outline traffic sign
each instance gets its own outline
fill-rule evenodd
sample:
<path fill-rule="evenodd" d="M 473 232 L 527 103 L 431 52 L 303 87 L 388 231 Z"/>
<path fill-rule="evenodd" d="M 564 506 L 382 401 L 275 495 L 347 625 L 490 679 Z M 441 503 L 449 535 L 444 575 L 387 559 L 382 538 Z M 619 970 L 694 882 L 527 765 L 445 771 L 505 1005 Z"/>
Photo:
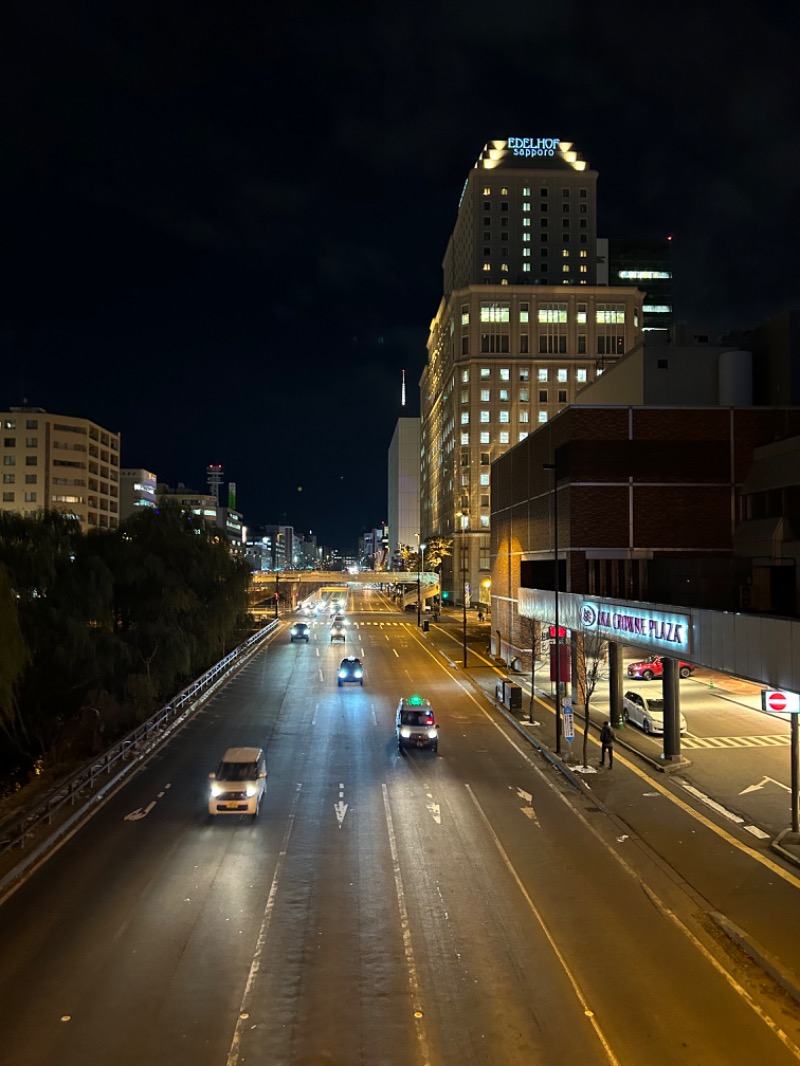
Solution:
<path fill-rule="evenodd" d="M 766 689 L 762 691 L 762 709 L 774 713 L 787 713 L 796 714 L 800 713 L 800 694 L 787 691 Z"/>
<path fill-rule="evenodd" d="M 564 726 L 563 733 L 565 739 L 571 742 L 574 738 L 574 715 L 571 709 L 567 710 L 565 709 L 563 713 Z"/>

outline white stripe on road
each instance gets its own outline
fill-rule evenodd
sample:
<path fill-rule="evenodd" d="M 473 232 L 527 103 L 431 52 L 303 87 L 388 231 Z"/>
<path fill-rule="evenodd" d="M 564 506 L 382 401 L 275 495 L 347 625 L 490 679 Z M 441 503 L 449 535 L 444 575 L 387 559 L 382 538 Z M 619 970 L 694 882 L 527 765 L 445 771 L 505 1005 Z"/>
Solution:
<path fill-rule="evenodd" d="M 301 791 L 302 784 L 298 783 L 289 814 L 287 826 L 279 853 L 258 936 L 254 955 L 243 995 L 230 1049 L 226 1061 L 226 1066 L 237 1066 L 238 1062 L 244 1021 L 249 1018 L 249 1010 L 254 984 L 260 970 L 263 954 L 280 878 L 288 850 L 289 841 L 292 830 Z"/>
<path fill-rule="evenodd" d="M 427 1066 L 430 1062 L 430 1055 L 423 1026 L 421 1022 L 423 997 L 421 992 L 411 937 L 410 925 L 400 870 L 396 840 L 388 797 L 387 785 L 383 783 L 382 788 L 386 820 L 401 923 L 401 928 L 409 987 L 417 1020 L 416 1031 L 418 1044 L 423 1063 Z"/>

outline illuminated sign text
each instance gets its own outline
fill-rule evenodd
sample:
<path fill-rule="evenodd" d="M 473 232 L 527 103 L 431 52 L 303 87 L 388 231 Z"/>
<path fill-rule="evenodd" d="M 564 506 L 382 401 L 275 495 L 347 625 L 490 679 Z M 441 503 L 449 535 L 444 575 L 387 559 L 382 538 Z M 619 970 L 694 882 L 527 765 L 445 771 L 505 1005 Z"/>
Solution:
<path fill-rule="evenodd" d="M 531 138 L 509 137 L 507 143 L 509 148 L 515 156 L 530 157 L 536 157 L 553 156 L 558 149 L 560 142 L 558 138 Z"/>

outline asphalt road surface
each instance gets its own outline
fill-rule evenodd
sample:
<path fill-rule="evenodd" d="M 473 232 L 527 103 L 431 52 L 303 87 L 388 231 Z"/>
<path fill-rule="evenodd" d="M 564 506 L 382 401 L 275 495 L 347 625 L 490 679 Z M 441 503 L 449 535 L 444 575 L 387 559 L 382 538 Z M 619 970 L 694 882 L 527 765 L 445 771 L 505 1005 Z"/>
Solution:
<path fill-rule="evenodd" d="M 0 907 L 0 1061 L 5 1066 L 235 1066 L 239 1064 L 451 1066 L 470 1064 L 771 1064 L 800 1062 L 799 1012 L 715 936 L 693 877 L 725 879 L 741 859 L 697 836 L 681 875 L 651 846 L 577 794 L 463 679 L 420 633 L 413 618 L 390 607 L 377 592 L 362 592 L 350 606 L 347 643 L 331 644 L 327 618 L 313 622 L 310 643 L 289 644 L 288 626 Z M 268 792 L 259 818 L 207 816 L 208 775 L 228 746 L 256 744 L 268 750 Z M 438 752 L 398 753 L 393 721 L 398 699 L 416 692 L 432 700 L 441 726 Z M 344 654 L 361 655 L 366 684 L 336 687 L 336 667 Z M 684 833 L 681 816 L 663 805 L 650 828 L 653 841 Z M 770 872 L 746 866 L 738 889 L 752 899 L 768 887 Z M 772 905 L 788 908 L 797 891 L 784 884 Z"/>

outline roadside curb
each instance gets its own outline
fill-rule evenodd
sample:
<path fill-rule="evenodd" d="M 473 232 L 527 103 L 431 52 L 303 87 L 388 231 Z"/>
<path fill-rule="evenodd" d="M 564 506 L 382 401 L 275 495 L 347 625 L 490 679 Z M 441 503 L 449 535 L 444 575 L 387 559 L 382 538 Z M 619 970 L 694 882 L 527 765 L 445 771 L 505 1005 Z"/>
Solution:
<path fill-rule="evenodd" d="M 800 1006 L 800 989 L 797 984 L 795 976 L 788 971 L 776 960 L 767 953 L 738 926 L 724 915 L 716 911 L 710 911 L 709 916 L 723 933 L 749 958 L 768 974 L 796 1003 Z"/>

